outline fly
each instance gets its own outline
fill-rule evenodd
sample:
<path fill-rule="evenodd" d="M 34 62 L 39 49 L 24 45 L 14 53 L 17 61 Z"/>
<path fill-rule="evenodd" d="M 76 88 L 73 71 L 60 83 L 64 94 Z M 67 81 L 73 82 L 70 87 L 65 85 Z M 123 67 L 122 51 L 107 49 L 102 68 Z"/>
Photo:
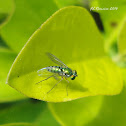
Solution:
<path fill-rule="evenodd" d="M 73 70 L 70 68 L 55 56 L 54 55 L 50 53 L 46 53 L 49 58 L 55 63 L 60 66 L 49 66 L 41 69 L 37 71 L 38 75 L 38 76 L 45 77 L 47 78 L 36 83 L 37 84 L 42 82 L 43 81 L 47 80 L 52 77 L 53 77 L 57 80 L 59 80 L 47 93 L 48 93 L 59 83 L 64 79 L 68 82 L 70 82 L 66 79 L 69 78 L 72 80 L 74 80 L 77 76 L 77 71 L 75 70 Z M 68 92 L 67 91 L 67 96 L 68 96 Z M 59 79 L 59 77 L 61 77 L 60 80 Z M 67 86 L 66 89 L 67 90 Z"/>

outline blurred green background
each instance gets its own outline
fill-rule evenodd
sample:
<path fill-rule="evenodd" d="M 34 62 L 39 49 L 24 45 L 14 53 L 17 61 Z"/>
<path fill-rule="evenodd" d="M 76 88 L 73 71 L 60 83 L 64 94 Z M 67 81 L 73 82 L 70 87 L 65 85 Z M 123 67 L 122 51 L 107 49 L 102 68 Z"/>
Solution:
<path fill-rule="evenodd" d="M 126 117 L 126 111 L 125 107 L 126 103 L 126 89 L 125 85 L 126 75 L 126 13 L 126 0 L 110 0 L 112 1 L 106 0 L 47 0 L 0 0 L 0 126 L 58 126 L 60 125 L 67 126 L 125 126 L 126 124 L 125 115 Z M 95 43 L 89 43 L 93 45 L 86 48 L 93 52 L 88 54 L 83 54 L 92 58 L 95 51 L 93 48 L 97 44 L 96 52 L 102 52 L 98 55 L 103 55 L 102 46 L 98 46 L 97 40 L 100 41 L 103 37 L 105 56 L 109 57 L 112 61 L 116 67 L 112 65 L 110 70 L 107 66 L 108 72 L 115 68 L 115 73 L 109 72 L 104 79 L 109 80 L 109 82 L 113 82 L 109 88 L 111 92 L 104 92 L 105 88 L 97 90 L 96 94 L 92 94 L 91 96 L 71 101 L 66 102 L 54 103 L 37 100 L 28 97 L 19 92 L 7 84 L 6 85 L 7 76 L 12 65 L 15 59 L 25 44 L 36 30 L 39 29 L 42 24 L 47 21 L 50 16 L 59 10 L 65 7 L 69 7 L 70 6 L 75 6 L 85 8 L 93 18 L 96 25 L 100 34 L 96 34 L 94 29 L 90 23 L 88 25 L 90 31 L 84 31 L 87 33 L 94 33 L 95 39 L 93 38 Z M 91 64 L 87 71 L 89 71 L 92 69 L 96 69 L 95 66 L 95 62 L 90 62 L 94 64 L 94 66 Z M 115 78 L 118 82 L 117 87 L 112 85 L 116 85 Z M 121 73 L 116 72 L 117 66 Z M 123 81 L 123 89 L 121 87 L 121 81 Z M 104 8 L 109 8 L 109 10 L 101 10 Z M 49 32 L 46 28 L 44 32 Z M 59 47 L 64 43 L 59 43 Z M 116 95 L 114 96 L 104 96 L 106 95 Z M 64 13 L 64 19 L 67 17 Z M 93 72 L 92 77 L 96 74 Z M 117 93 L 122 89 L 120 94 Z M 69 57 L 67 60 L 69 64 Z M 78 62 L 73 60 L 74 63 Z M 58 29 L 53 29 L 54 27 L 51 29 L 56 30 Z M 92 27 L 92 31 L 90 30 Z M 55 49 L 55 47 L 51 50 Z M 99 62 L 102 64 L 103 62 Z M 56 98 L 52 96 L 54 99 Z"/>

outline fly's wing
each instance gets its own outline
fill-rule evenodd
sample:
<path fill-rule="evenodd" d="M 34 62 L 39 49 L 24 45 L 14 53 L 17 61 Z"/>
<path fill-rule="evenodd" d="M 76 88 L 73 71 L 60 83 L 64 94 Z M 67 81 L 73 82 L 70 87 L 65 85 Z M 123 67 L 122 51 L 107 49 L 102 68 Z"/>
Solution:
<path fill-rule="evenodd" d="M 43 68 L 37 71 L 38 76 L 47 78 L 52 76 L 53 77 L 57 80 L 59 80 L 59 77 L 57 73 L 53 73 L 48 71 L 46 68 L 47 67 Z"/>
<path fill-rule="evenodd" d="M 65 64 L 55 56 L 54 55 L 50 53 L 46 53 L 49 58 L 55 63 L 61 66 L 68 68 L 69 67 Z"/>
<path fill-rule="evenodd" d="M 48 71 L 46 68 L 47 67 L 43 68 L 37 71 L 38 75 L 38 76 L 45 77 L 52 76 L 53 74 L 53 73 Z"/>

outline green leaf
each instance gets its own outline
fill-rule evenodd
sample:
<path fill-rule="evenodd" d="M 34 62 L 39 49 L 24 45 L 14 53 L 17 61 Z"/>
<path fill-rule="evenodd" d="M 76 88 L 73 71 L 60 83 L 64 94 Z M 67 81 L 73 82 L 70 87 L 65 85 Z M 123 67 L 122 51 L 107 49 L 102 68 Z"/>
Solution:
<path fill-rule="evenodd" d="M 99 105 L 99 102 L 102 105 L 100 105 L 97 113 L 95 117 L 88 121 L 86 125 L 86 123 L 80 126 L 125 126 L 126 124 L 126 118 L 125 120 L 126 110 L 125 108 L 126 104 L 126 99 L 125 101 L 126 95 L 126 87 L 124 87 L 122 92 L 118 95 L 114 96 L 106 96 L 102 97 L 102 99 L 101 103 L 100 102 L 100 100 L 98 101 L 99 96 L 95 97 L 93 102 L 93 96 L 91 102 L 87 101 L 90 99 L 91 101 L 91 97 L 85 98 L 77 100 L 65 103 L 49 103 L 51 110 L 54 115 L 61 124 L 68 125 L 68 121 L 69 122 L 69 120 L 74 119 L 69 123 L 75 122 L 76 122 L 80 120 L 80 118 L 84 119 L 82 121 L 84 122 L 88 120 L 85 120 L 91 117 L 96 111 L 96 110 L 95 106 Z M 84 99 L 85 99 L 85 106 L 83 106 L 84 102 L 83 104 Z M 84 111 L 85 109 L 85 113 L 84 115 L 82 114 Z M 81 122 L 81 120 L 78 124 L 78 126 Z M 87 112 L 88 110 L 92 110 L 88 112 Z M 70 113 L 71 113 L 69 116 L 67 115 Z M 75 105 L 77 106 L 79 107 L 75 107 Z M 82 107 L 80 107 L 81 105 L 82 104 Z M 89 104 L 93 103 L 92 104 L 92 105 Z M 69 125 L 70 126 L 72 125 L 69 124 Z M 97 99 L 96 101 L 94 100 Z M 79 101 L 79 100 L 80 100 L 80 104 Z M 72 117 L 74 116 L 75 118 Z M 64 112 L 65 110 L 65 114 Z M 75 124 L 77 123 L 73 123 Z M 77 112 L 79 113 L 76 113 Z"/>
<path fill-rule="evenodd" d="M 113 49 L 113 45 L 116 45 L 117 46 L 118 37 L 121 30 L 124 24 L 125 20 L 125 19 L 126 18 L 122 19 L 118 25 L 115 30 L 113 30 L 109 36 L 110 37 L 106 37 L 105 40 L 105 49 L 108 53 L 109 52 Z M 118 49 L 117 48 L 117 50 L 118 50 Z"/>
<path fill-rule="evenodd" d="M 126 67 L 126 55 L 125 57 L 126 53 L 126 42 L 125 44 L 126 38 L 125 36 L 126 32 L 126 17 L 125 20 L 122 22 L 120 30 L 119 28 L 117 32 L 117 28 L 115 32 L 117 37 L 117 43 L 113 44 L 115 45 L 114 51 L 112 50 L 111 49 L 112 53 L 112 57 L 113 61 L 119 66 L 122 67 Z M 112 42 L 110 38 L 110 41 L 107 42 L 110 44 L 108 47 L 110 47 L 110 45 L 112 44 L 108 42 Z M 115 53 L 113 53 L 113 52 L 117 52 Z"/>
<path fill-rule="evenodd" d="M 119 53 L 121 54 L 125 54 L 126 52 L 126 19 L 124 23 L 124 24 L 120 32 L 118 40 L 118 45 Z"/>
<path fill-rule="evenodd" d="M 25 96 L 15 90 L 6 84 L 5 84 L 7 76 L 7 75 L 12 64 L 16 56 L 15 54 L 10 51 L 6 49 L 2 49 L 1 47 L 0 52 L 0 72 L 1 70 L 0 75 L 0 102 L 4 102 L 13 101 L 21 99 L 24 99 L 25 97 Z"/>
<path fill-rule="evenodd" d="M 44 108 L 41 112 L 41 113 L 34 123 L 36 126 L 61 126 L 59 124 L 54 118 L 47 105 L 47 103 L 44 107 Z"/>
<path fill-rule="evenodd" d="M 36 126 L 49 126 L 53 125 L 55 126 L 59 126 L 59 125 L 50 112 L 47 106 L 47 103 L 32 99 L 28 100 L 24 100 L 19 102 L 14 102 L 10 104 L 4 103 L 5 104 L 0 104 L 0 124 L 1 124 L 5 125 L 4 124 L 8 125 L 13 124 L 15 123 L 16 126 L 16 123 L 22 125 L 23 126 L 24 124 L 28 125 L 27 124 L 31 123 L 31 125 Z"/>
<path fill-rule="evenodd" d="M 118 37 L 118 51 L 119 49 L 118 57 L 120 58 L 117 58 L 117 63 L 121 63 L 119 64 L 123 65 L 123 68 L 121 69 L 123 74 L 123 78 L 126 83 L 126 67 L 125 69 L 126 65 L 126 56 L 125 58 L 126 54 L 126 19 L 122 28 Z"/>
<path fill-rule="evenodd" d="M 27 123 L 10 123 L 1 125 L 0 126 L 35 126 L 33 124 Z"/>
<path fill-rule="evenodd" d="M 62 126 L 84 126 L 91 121 L 96 117 L 97 117 L 98 113 L 99 113 L 102 101 L 102 97 L 100 96 L 95 97 L 97 96 L 93 97 L 89 97 L 76 100 L 70 102 L 60 103 L 48 103 L 50 109 L 54 115 L 57 120 L 59 121 Z"/>
<path fill-rule="evenodd" d="M 104 52 L 103 44 L 103 40 L 98 30 L 94 21 L 89 13 L 84 9 L 80 7 L 68 7 L 62 9 L 57 12 L 49 19 L 43 24 L 41 28 L 36 31 L 25 46 L 18 56 L 13 65 L 8 76 L 7 83 L 11 86 L 17 90 L 30 97 L 42 100 L 56 102 L 67 101 L 78 98 L 83 97 L 97 95 L 111 95 L 120 93 L 122 86 L 122 80 L 119 68 L 110 61 L 110 59 L 104 57 L 105 53 Z M 69 80 L 69 83 L 64 80 L 55 87 L 51 92 L 47 94 L 47 93 L 58 81 L 53 78 L 48 79 L 48 80 L 41 83 L 37 84 L 36 83 L 46 78 L 38 76 L 37 71 L 38 70 L 45 67 L 50 66 L 56 65 L 45 55 L 46 52 L 50 52 L 59 58 L 71 68 L 77 70 L 79 76 L 74 80 Z M 67 94 L 66 87 L 68 84 L 68 97 Z"/>
<path fill-rule="evenodd" d="M 109 52 L 111 48 L 111 47 L 117 40 L 118 34 L 120 30 L 120 29 L 122 26 L 122 24 L 126 15 L 126 5 L 125 0 L 119 0 L 121 1 L 115 0 L 110 0 L 112 1 L 104 0 L 94 0 L 96 1 L 92 1 L 90 7 L 95 7 L 95 10 L 94 11 L 98 12 L 100 15 L 100 17 L 102 21 L 104 29 L 105 41 L 106 41 L 105 46 L 106 51 Z M 104 9 L 106 8 L 109 10 L 101 10 L 99 9 Z M 96 9 L 99 8 L 98 10 Z"/>
<path fill-rule="evenodd" d="M 123 86 L 126 86 L 126 68 L 122 68 L 121 71 L 122 69 L 122 73 L 123 79 L 125 83 L 124 82 L 125 85 Z"/>
<path fill-rule="evenodd" d="M 110 96 L 112 97 L 105 96 L 104 99 L 103 103 L 100 109 L 101 109 L 99 113 L 95 119 L 87 125 L 85 126 L 125 126 L 126 124 L 126 118 L 125 120 L 126 110 L 125 108 L 126 104 L 126 88 L 124 87 L 122 92 L 120 92 L 122 93 L 116 96 Z"/>
<path fill-rule="evenodd" d="M 104 27 L 106 35 L 107 34 L 111 34 L 112 31 L 115 30 L 115 29 L 119 24 L 122 19 L 123 19 L 126 14 L 125 12 L 126 10 L 126 5 L 125 0 L 119 0 L 121 1 L 115 0 L 108 1 L 104 0 L 95 0 L 98 2 L 94 2 L 94 1 L 92 2 L 96 4 L 93 5 L 92 3 L 91 6 L 95 7 L 95 11 L 96 11 L 100 14 Z M 108 8 L 108 10 L 99 10 L 102 9 L 106 9 L 104 8 Z M 98 8 L 100 9 L 97 9 Z"/>
<path fill-rule="evenodd" d="M 5 24 L 9 19 L 11 16 L 14 10 L 14 4 L 13 0 L 0 0 L 0 27 L 1 29 L 1 25 Z"/>
<path fill-rule="evenodd" d="M 84 2 L 81 0 L 54 0 L 59 8 L 60 8 L 73 5 L 78 5 Z"/>
<path fill-rule="evenodd" d="M 27 123 L 34 123 L 39 116 L 41 112 L 42 111 L 43 111 L 45 104 L 42 102 L 38 102 L 40 101 L 36 102 L 31 100 L 23 100 L 25 101 L 16 102 L 18 103 L 8 104 L 0 104 L 0 124 L 11 123 L 18 123 L 22 122 Z"/>
<path fill-rule="evenodd" d="M 0 25 L 5 21 L 8 15 L 6 14 L 2 14 L 4 13 L 0 14 Z"/>
<path fill-rule="evenodd" d="M 0 13 L 10 13 L 12 10 L 14 6 L 14 4 L 13 0 L 0 0 Z"/>
<path fill-rule="evenodd" d="M 47 0 L 27 0 L 15 0 L 15 2 L 16 8 L 14 13 L 11 19 L 6 26 L 2 28 L 1 33 L 1 34 L 3 38 L 7 43 L 14 51 L 19 52 L 29 38 L 32 34 L 41 24 L 42 23 L 57 10 L 57 7 L 53 1 L 54 0 L 48 0 L 48 3 Z"/>
<path fill-rule="evenodd" d="M 0 49 L 3 48 L 9 49 L 8 48 L 8 47 L 5 42 L 2 38 L 0 34 Z"/>

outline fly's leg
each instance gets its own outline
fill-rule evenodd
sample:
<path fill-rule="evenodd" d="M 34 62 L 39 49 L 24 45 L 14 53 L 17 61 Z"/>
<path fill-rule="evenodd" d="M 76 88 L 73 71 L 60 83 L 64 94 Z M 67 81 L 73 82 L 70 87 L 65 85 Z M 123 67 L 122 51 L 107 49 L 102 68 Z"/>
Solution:
<path fill-rule="evenodd" d="M 66 88 L 67 95 L 68 97 L 68 85 L 69 81 L 67 79 L 67 78 L 64 79 L 68 82 Z"/>
<path fill-rule="evenodd" d="M 68 95 L 68 83 L 66 87 L 67 97 Z"/>
<path fill-rule="evenodd" d="M 54 78 L 57 80 L 61 80 L 56 76 L 58 75 L 54 74 Z"/>
<path fill-rule="evenodd" d="M 57 87 L 57 84 L 61 82 L 63 79 L 62 77 L 61 80 L 54 85 L 47 93 L 48 94 L 56 85 Z"/>
<path fill-rule="evenodd" d="M 36 83 L 37 84 L 41 83 L 43 81 L 47 80 L 52 77 L 54 77 L 52 76 L 54 75 L 50 76 L 47 78 Z"/>
<path fill-rule="evenodd" d="M 67 78 L 64 79 L 69 83 L 69 80 L 68 82 Z"/>

